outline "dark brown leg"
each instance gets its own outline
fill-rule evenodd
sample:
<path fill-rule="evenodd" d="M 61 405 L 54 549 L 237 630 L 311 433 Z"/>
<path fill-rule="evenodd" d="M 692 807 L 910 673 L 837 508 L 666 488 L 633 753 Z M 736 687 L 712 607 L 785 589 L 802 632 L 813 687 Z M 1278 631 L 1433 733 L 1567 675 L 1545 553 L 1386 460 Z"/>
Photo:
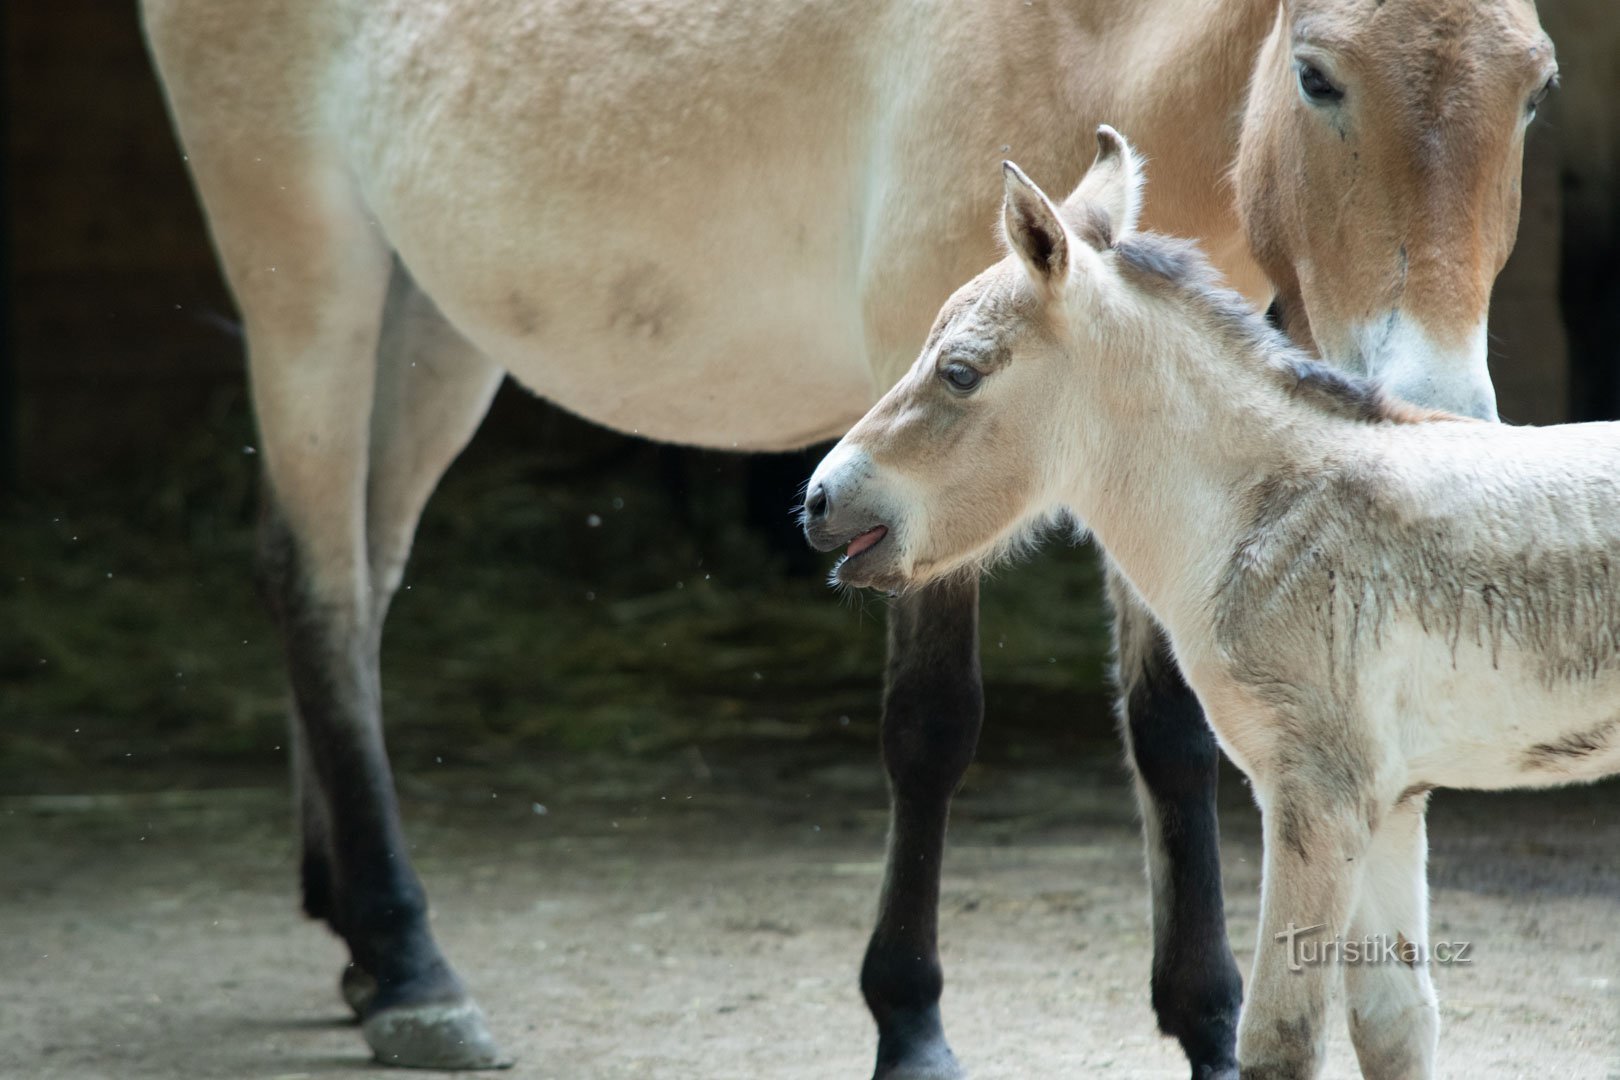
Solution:
<path fill-rule="evenodd" d="M 1161 1030 L 1181 1042 L 1195 1080 L 1237 1080 L 1236 1036 L 1243 986 L 1228 942 L 1224 912 L 1216 800 L 1220 752 L 1197 700 L 1184 681 L 1157 624 L 1111 574 L 1110 593 L 1114 604 L 1123 736 L 1133 770 L 1143 824 L 1152 899 L 1154 950 L 1151 986 L 1152 1002 Z"/>
<path fill-rule="evenodd" d="M 861 977 L 863 993 L 880 1030 L 875 1076 L 881 1080 L 952 1080 L 963 1075 L 945 1040 L 938 1005 L 944 981 L 937 950 L 937 920 L 942 856 L 950 802 L 975 752 L 984 712 L 978 650 L 978 579 L 961 577 L 897 598 L 890 613 L 889 656 L 882 728 L 882 752 L 891 787 L 891 829 L 878 920 L 867 949 Z"/>

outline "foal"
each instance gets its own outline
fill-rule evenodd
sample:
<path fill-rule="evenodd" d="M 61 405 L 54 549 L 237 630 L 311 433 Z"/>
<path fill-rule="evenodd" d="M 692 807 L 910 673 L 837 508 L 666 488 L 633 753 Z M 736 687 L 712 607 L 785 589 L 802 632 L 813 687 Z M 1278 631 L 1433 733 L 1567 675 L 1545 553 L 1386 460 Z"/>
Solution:
<path fill-rule="evenodd" d="M 1514 429 L 1416 408 L 1305 358 L 1221 287 L 1193 244 L 1135 230 L 1142 178 L 1133 151 L 1105 126 L 1097 159 L 1075 193 L 1059 208 L 1010 163 L 1005 166 L 1004 227 L 1011 254 L 958 291 L 940 313 L 918 362 L 817 467 L 807 499 L 806 532 L 817 548 L 849 547 L 835 574 L 843 583 L 901 591 L 978 568 L 1065 512 L 1095 534 L 1130 593 L 1157 616 L 1223 747 L 1251 779 L 1265 821 L 1263 912 L 1249 1000 L 1238 1030 L 1243 1077 L 1311 1077 L 1320 1068 L 1331 967 L 1292 964 L 1291 941 L 1303 932 L 1398 941 L 1404 962 L 1345 967 L 1353 1044 L 1368 1077 L 1431 1076 L 1439 1017 L 1426 959 L 1425 808 L 1429 789 L 1552 786 L 1620 772 L 1620 423 Z"/>

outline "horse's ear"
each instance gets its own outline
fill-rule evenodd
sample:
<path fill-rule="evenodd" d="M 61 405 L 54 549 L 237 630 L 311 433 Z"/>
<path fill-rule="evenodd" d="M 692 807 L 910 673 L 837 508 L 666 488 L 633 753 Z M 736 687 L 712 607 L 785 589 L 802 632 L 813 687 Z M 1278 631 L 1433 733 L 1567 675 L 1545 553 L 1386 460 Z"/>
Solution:
<path fill-rule="evenodd" d="M 1003 221 L 1007 242 L 1024 264 L 1032 282 L 1042 291 L 1053 293 L 1060 289 L 1068 274 L 1070 238 L 1057 209 L 1042 191 L 1012 161 L 1003 161 L 1005 198 Z"/>
<path fill-rule="evenodd" d="M 1089 170 L 1066 202 L 1082 225 L 1077 229 L 1081 239 L 1099 250 L 1109 247 L 1115 241 L 1135 231 L 1140 213 L 1143 173 L 1140 159 L 1124 138 L 1110 126 L 1102 125 L 1097 129 L 1098 153 Z"/>

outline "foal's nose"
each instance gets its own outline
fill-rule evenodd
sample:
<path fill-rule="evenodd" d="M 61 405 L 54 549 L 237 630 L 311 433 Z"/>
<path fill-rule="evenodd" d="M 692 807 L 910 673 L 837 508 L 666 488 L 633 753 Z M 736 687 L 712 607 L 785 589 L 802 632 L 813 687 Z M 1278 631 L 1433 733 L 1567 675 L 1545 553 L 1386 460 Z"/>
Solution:
<path fill-rule="evenodd" d="M 804 503 L 805 518 L 807 524 L 813 524 L 824 520 L 830 511 L 831 504 L 825 488 L 821 483 L 816 483 L 807 492 Z"/>

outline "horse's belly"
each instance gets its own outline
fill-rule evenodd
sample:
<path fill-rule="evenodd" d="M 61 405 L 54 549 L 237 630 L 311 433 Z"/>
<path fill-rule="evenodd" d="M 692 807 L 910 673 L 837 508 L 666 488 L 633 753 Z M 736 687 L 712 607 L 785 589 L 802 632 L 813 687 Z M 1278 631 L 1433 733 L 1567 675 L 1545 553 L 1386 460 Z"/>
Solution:
<path fill-rule="evenodd" d="M 534 392 L 596 422 L 659 440 L 747 451 L 793 448 L 839 434 L 865 412 L 880 391 L 873 369 L 896 374 L 910 356 L 873 357 L 863 317 L 864 214 L 870 182 L 865 163 L 872 126 L 859 53 L 833 46 L 820 73 L 798 72 L 799 86 L 738 79 L 695 47 L 659 62 L 622 60 L 622 79 L 592 60 L 626 48 L 620 33 L 588 21 L 506 39 L 470 16 L 446 27 L 412 8 L 400 15 L 419 31 L 408 44 L 382 19 L 355 83 L 372 96 L 346 109 L 345 142 L 364 201 L 419 285 L 463 334 Z M 890 297 L 916 313 L 915 348 L 940 297 Z M 858 89 L 810 94 L 817 80 Z M 566 28 L 580 39 L 567 49 L 555 38 Z"/>
<path fill-rule="evenodd" d="M 794 449 L 840 435 L 869 409 L 877 394 L 860 337 L 841 326 L 738 319 L 738 312 L 693 312 L 696 323 L 685 330 L 661 332 L 645 313 L 621 312 L 580 319 L 532 341 L 497 334 L 483 335 L 480 344 L 524 386 L 553 402 L 599 424 L 651 439 L 729 450 L 766 451 Z M 629 320 L 634 333 L 615 332 L 613 319 Z"/>

